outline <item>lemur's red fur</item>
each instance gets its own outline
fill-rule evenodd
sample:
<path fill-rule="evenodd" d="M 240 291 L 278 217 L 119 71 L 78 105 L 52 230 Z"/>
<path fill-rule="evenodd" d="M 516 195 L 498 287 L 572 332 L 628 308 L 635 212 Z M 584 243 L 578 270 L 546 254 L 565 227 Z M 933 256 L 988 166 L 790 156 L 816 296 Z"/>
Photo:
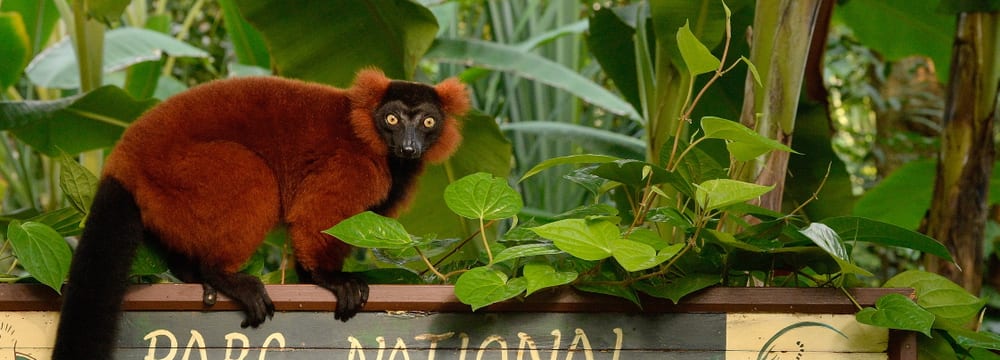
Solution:
<path fill-rule="evenodd" d="M 361 70 L 351 88 L 345 90 L 293 80 L 269 77 L 222 80 L 202 85 L 170 99 L 149 111 L 128 129 L 107 162 L 103 175 L 116 178 L 134 195 L 146 227 L 156 233 L 167 247 L 198 262 L 234 272 L 240 268 L 276 224 L 286 223 L 298 262 L 306 269 L 340 270 L 349 246 L 320 231 L 386 200 L 391 181 L 387 160 L 387 147 L 377 131 L 372 116 L 390 82 L 379 70 Z M 469 109 L 465 87 L 456 80 L 448 80 L 434 87 L 448 116 L 441 138 L 424 154 L 425 161 L 440 162 L 453 153 L 461 139 L 455 117 Z M 406 204 L 406 199 L 389 211 L 391 216 Z"/>

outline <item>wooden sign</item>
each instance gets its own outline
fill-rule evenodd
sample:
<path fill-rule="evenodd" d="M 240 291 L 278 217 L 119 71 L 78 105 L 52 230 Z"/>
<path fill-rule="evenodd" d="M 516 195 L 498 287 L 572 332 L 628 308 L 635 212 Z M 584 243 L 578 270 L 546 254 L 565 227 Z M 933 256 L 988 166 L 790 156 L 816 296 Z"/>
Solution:
<path fill-rule="evenodd" d="M 199 285 L 162 285 L 136 288 L 129 294 L 117 347 L 117 358 L 154 360 L 189 359 L 356 359 L 360 360 L 447 359 L 589 360 L 596 359 L 915 359 L 915 336 L 860 324 L 853 319 L 853 306 L 843 294 L 833 289 L 765 289 L 779 292 L 771 295 L 755 289 L 718 288 L 701 293 L 679 305 L 648 299 L 641 313 L 633 304 L 599 296 L 583 296 L 571 291 L 502 304 L 474 313 L 455 301 L 450 287 L 374 287 L 366 312 L 345 323 L 333 319 L 334 297 L 324 290 L 310 286 L 294 285 L 268 287 L 280 312 L 258 329 L 240 329 L 243 314 L 229 301 L 220 301 L 212 311 L 202 311 Z M 48 359 L 58 318 L 58 300 L 38 287 L 25 290 L 0 284 L 0 359 Z M 874 302 L 885 289 L 858 289 L 854 295 L 862 304 Z M 793 303 L 792 297 L 813 299 L 813 304 Z M 149 299 L 160 296 L 159 308 Z M 825 313 L 808 313 L 819 308 Z"/>

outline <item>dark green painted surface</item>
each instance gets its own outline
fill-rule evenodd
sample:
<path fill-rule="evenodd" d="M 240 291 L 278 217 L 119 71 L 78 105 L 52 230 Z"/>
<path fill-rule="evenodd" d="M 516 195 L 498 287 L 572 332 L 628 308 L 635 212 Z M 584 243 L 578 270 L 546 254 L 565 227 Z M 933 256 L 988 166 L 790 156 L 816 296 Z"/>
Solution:
<path fill-rule="evenodd" d="M 329 312 L 296 312 L 280 313 L 257 329 L 241 329 L 242 312 L 220 311 L 216 312 L 127 312 L 119 340 L 119 359 L 183 359 L 202 359 L 203 348 L 207 359 L 476 359 L 517 359 L 523 350 L 523 359 L 534 359 L 531 348 L 535 348 L 540 359 L 568 359 L 570 349 L 576 349 L 573 358 L 586 359 L 585 351 L 591 351 L 594 359 L 702 359 L 723 358 L 726 341 L 726 314 L 631 314 L 555 313 L 413 314 L 363 313 L 346 323 L 335 320 Z M 559 350 L 558 357 L 552 357 L 553 346 Z"/>

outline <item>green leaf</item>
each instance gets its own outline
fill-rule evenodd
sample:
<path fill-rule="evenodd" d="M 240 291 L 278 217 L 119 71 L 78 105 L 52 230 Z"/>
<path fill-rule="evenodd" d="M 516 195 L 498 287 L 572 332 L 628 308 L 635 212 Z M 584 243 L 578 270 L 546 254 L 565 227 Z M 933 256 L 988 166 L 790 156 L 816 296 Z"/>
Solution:
<path fill-rule="evenodd" d="M 1000 350 L 1000 335 L 986 331 L 977 332 L 956 324 L 947 321 L 941 322 L 935 322 L 935 327 L 945 331 L 960 345 L 964 347 L 972 347 L 996 350 Z"/>
<path fill-rule="evenodd" d="M 0 90 L 3 90 L 16 83 L 22 71 L 30 59 L 31 53 L 31 49 L 28 34 L 20 13 L 8 13 L 4 12 L 0 14 L 0 59 L 4 59 L 4 64 L 0 68 Z"/>
<path fill-rule="evenodd" d="M 66 207 L 60 209 L 46 212 L 30 218 L 28 221 L 36 222 L 44 224 L 50 227 L 64 237 L 71 236 L 78 236 L 82 231 L 83 213 L 72 207 Z"/>
<path fill-rule="evenodd" d="M 898 274 L 884 283 L 883 287 L 891 287 L 912 288 L 916 290 L 917 303 L 925 309 L 935 315 L 939 320 L 943 319 L 958 324 L 965 324 L 976 318 L 980 310 L 985 305 L 985 301 L 970 294 L 962 287 L 939 275 L 923 271 L 911 270 Z"/>
<path fill-rule="evenodd" d="M 750 73 L 751 73 L 758 87 L 763 87 L 758 71 L 756 67 L 749 59 L 744 56 L 741 56 L 740 60 L 746 64 Z"/>
<path fill-rule="evenodd" d="M 159 78 L 169 76 L 163 74 L 163 68 L 166 62 L 165 57 L 158 60 L 146 61 L 132 65 L 125 71 L 125 80 L 121 85 L 133 98 L 142 99 L 153 97 L 159 85 Z M 151 15 L 146 19 L 145 28 L 151 30 L 164 34 L 170 35 L 171 18 L 168 14 Z M 118 73 L 107 76 L 105 82 L 118 85 L 116 80 Z"/>
<path fill-rule="evenodd" d="M 450 209 L 461 216 L 472 219 L 494 220 L 514 217 L 523 207 L 523 202 L 519 194 L 507 184 L 507 180 L 482 172 L 466 176 L 456 181 L 445 188 L 444 195 L 445 202 Z"/>
<path fill-rule="evenodd" d="M 262 35 L 247 22 L 239 12 L 234 0 L 218 0 L 223 13 L 223 24 L 226 30 L 226 35 L 233 47 L 233 51 L 235 54 L 239 64 L 254 66 L 267 69 L 270 68 L 270 56 Z"/>
<path fill-rule="evenodd" d="M 7 235 L 14 252 L 21 265 L 36 279 L 46 285 L 61 294 L 61 287 L 68 274 L 72 255 L 69 245 L 57 232 L 48 226 L 40 223 L 28 221 L 29 222 L 12 221 L 8 226 Z"/>
<path fill-rule="evenodd" d="M 620 239 L 609 242 L 612 255 L 621 266 L 627 271 L 631 272 L 644 270 L 655 266 L 659 264 L 656 251 L 652 246 L 639 242 L 626 239 Z"/>
<path fill-rule="evenodd" d="M 719 284 L 721 280 L 719 274 L 709 274 L 695 273 L 668 280 L 658 279 L 645 280 L 635 284 L 635 287 L 640 291 L 655 297 L 668 299 L 672 301 L 676 304 L 684 297 L 699 290 Z"/>
<path fill-rule="evenodd" d="M 599 142 L 612 146 L 625 148 L 637 154 L 644 153 L 646 146 L 644 141 L 635 137 L 622 134 L 612 131 L 585 125 L 551 121 L 525 121 L 500 124 L 501 130 L 505 131 L 541 135 L 553 139 L 560 139 L 573 138 L 582 143 Z"/>
<path fill-rule="evenodd" d="M 929 159 L 919 159 L 904 164 L 890 174 L 874 187 L 870 189 L 858 200 L 854 206 L 852 214 L 858 216 L 888 223 L 911 230 L 917 229 L 931 203 L 934 185 L 936 161 Z M 908 204 L 900 207 L 899 204 Z"/>
<path fill-rule="evenodd" d="M 591 15 L 585 39 L 590 52 L 598 62 L 606 75 L 612 80 L 623 96 L 634 108 L 638 109 L 642 106 L 639 98 L 634 39 L 635 29 L 625 22 L 608 7 L 602 7 Z"/>
<path fill-rule="evenodd" d="M 601 220 L 590 222 L 583 219 L 565 219 L 530 229 L 542 237 L 553 241 L 556 247 L 578 258 L 585 260 L 600 260 L 608 257 L 612 254 L 610 242 L 620 238 L 618 227 L 609 222 Z"/>
<path fill-rule="evenodd" d="M 414 246 L 414 242 L 402 225 L 397 220 L 379 215 L 369 210 L 342 221 L 324 232 L 354 246 L 368 248 L 400 249 Z"/>
<path fill-rule="evenodd" d="M 680 53 L 683 59 L 689 74 L 693 77 L 697 75 L 714 71 L 718 69 L 720 65 L 720 60 L 714 56 L 708 48 L 698 40 L 698 39 L 691 31 L 689 22 L 686 22 L 677 32 L 676 39 Z"/>
<path fill-rule="evenodd" d="M 24 24 L 24 28 L 27 33 L 29 41 L 29 61 L 31 55 L 38 53 L 45 44 L 56 27 L 55 24 L 59 21 L 60 16 L 53 0 L 38 0 L 34 1 L 4 1 L 0 2 L 0 11 L 20 14 Z M 23 70 L 23 67 L 17 71 Z"/>
<path fill-rule="evenodd" d="M 888 294 L 878 299 L 874 308 L 864 308 L 856 314 L 856 320 L 861 323 L 894 329 L 917 331 L 929 337 L 931 336 L 931 330 L 935 316 L 923 309 L 907 297 L 899 294 Z"/>
<path fill-rule="evenodd" d="M 666 239 L 662 238 L 658 233 L 652 230 L 643 228 L 636 228 L 627 236 L 628 240 L 636 241 L 650 246 L 655 249 L 661 249 L 668 246 L 669 244 Z"/>
<path fill-rule="evenodd" d="M 425 58 L 441 62 L 469 65 L 507 72 L 543 83 L 568 92 L 587 102 L 618 115 L 626 116 L 634 120 L 641 120 L 640 116 L 631 105 L 600 85 L 583 76 L 579 72 L 531 52 L 525 52 L 513 46 L 471 39 L 448 39 L 438 38 L 428 52 Z"/>
<path fill-rule="evenodd" d="M 403 268 L 385 268 L 383 269 L 378 269 L 368 270 L 358 273 L 360 275 L 370 284 L 423 284 L 424 282 L 420 275 L 411 270 Z"/>
<path fill-rule="evenodd" d="M 937 69 L 938 79 L 943 82 L 948 81 L 955 27 L 955 15 L 938 11 L 939 2 L 899 0 L 852 0 L 835 7 L 835 17 L 850 27 L 858 40 L 862 43 L 885 56 L 887 61 L 895 61 L 914 54 L 921 54 L 931 57 Z M 892 31 L 886 31 L 886 24 L 892 24 Z"/>
<path fill-rule="evenodd" d="M 850 259 L 850 254 L 847 248 L 839 236 L 834 230 L 823 224 L 819 223 L 812 223 L 807 228 L 799 231 L 804 235 L 833 257 L 840 267 L 843 273 L 856 274 L 870 277 L 874 275 L 852 263 Z"/>
<path fill-rule="evenodd" d="M 544 161 L 536 165 L 525 173 L 518 182 L 521 182 L 528 178 L 549 168 L 561 165 L 574 164 L 581 164 L 604 163 L 620 160 L 620 158 L 606 155 L 584 154 L 582 155 L 572 155 L 553 158 Z"/>
<path fill-rule="evenodd" d="M 726 140 L 726 144 L 727 148 L 734 158 L 740 161 L 749 161 L 769 151 L 776 150 L 797 153 L 787 146 L 777 141 L 765 137 L 737 122 L 711 116 L 706 116 L 701 119 L 701 126 L 704 132 L 704 138 L 721 139 Z"/>
<path fill-rule="evenodd" d="M 736 239 L 734 235 L 730 233 L 706 228 L 703 234 L 709 241 L 714 241 L 728 249 L 738 249 L 756 253 L 765 253 L 766 250 L 752 244 Z"/>
<path fill-rule="evenodd" d="M 723 39 L 727 19 L 726 8 L 717 0 L 686 0 L 684 1 L 652 1 L 648 2 L 655 32 L 656 39 L 676 39 L 676 34 L 683 25 L 690 21 L 695 36 L 708 48 L 712 49 L 719 45 Z M 676 64 L 683 61 L 679 52 L 678 45 L 675 41 L 657 41 L 658 45 L 662 50 L 679 68 L 683 68 L 682 64 Z"/>
<path fill-rule="evenodd" d="M 564 252 L 550 244 L 526 244 L 507 248 L 501 251 L 494 256 L 494 262 L 499 263 L 504 261 L 526 257 L 560 254 Z"/>
<path fill-rule="evenodd" d="M 104 73 L 114 72 L 142 62 L 159 60 L 165 56 L 178 57 L 210 58 L 208 53 L 165 34 L 141 28 L 124 27 L 106 31 L 103 64 Z M 68 37 L 34 58 L 26 70 L 26 74 L 33 83 L 46 87 L 65 89 L 76 89 L 80 87 L 77 63 L 73 47 Z"/>
<path fill-rule="evenodd" d="M 132 0 L 90 0 L 86 2 L 87 15 L 90 17 L 105 23 L 109 23 L 117 21 L 121 16 L 125 9 Z"/>
<path fill-rule="evenodd" d="M 164 252 L 149 246 L 143 241 L 137 249 L 136 254 L 131 266 L 130 275 L 136 276 L 159 275 L 169 270 Z"/>
<path fill-rule="evenodd" d="M 542 263 L 529 263 L 524 266 L 522 271 L 526 282 L 526 295 L 530 295 L 535 292 L 541 289 L 569 284 L 577 278 L 578 273 L 574 271 L 560 272 L 550 265 Z"/>
<path fill-rule="evenodd" d="M 527 281 L 523 278 L 516 278 L 508 281 L 508 276 L 499 271 L 486 267 L 477 267 L 462 274 L 455 284 L 455 295 L 462 302 L 471 306 L 474 311 L 485 306 L 512 298 L 519 295 L 527 289 Z"/>
<path fill-rule="evenodd" d="M 698 205 L 707 210 L 713 210 L 722 208 L 731 205 L 742 203 L 760 197 L 773 189 L 773 186 L 765 186 L 729 179 L 716 179 L 706 181 L 696 186 L 696 191 L 695 198 Z"/>
<path fill-rule="evenodd" d="M 606 179 L 637 187 L 644 187 L 648 184 L 653 185 L 668 183 L 672 185 L 680 191 L 686 194 L 691 191 L 691 184 L 678 174 L 674 172 L 670 172 L 657 165 L 641 161 L 628 159 L 624 159 L 602 164 L 592 171 L 593 174 Z"/>
<path fill-rule="evenodd" d="M 834 230 L 843 239 L 847 241 L 864 241 L 889 246 L 893 246 L 911 249 L 934 255 L 950 262 L 955 262 L 946 247 L 934 239 L 923 234 L 894 225 L 861 217 L 834 217 L 820 221 Z"/>
<path fill-rule="evenodd" d="M 10 130 L 20 139 L 42 153 L 51 156 L 56 156 L 64 152 L 71 155 L 89 150 L 110 147 L 117 141 L 126 127 L 146 110 L 156 104 L 156 100 L 136 101 L 121 89 L 113 86 L 104 86 L 86 94 L 50 101 L 30 101 L 0 102 L 0 130 Z"/>
<path fill-rule="evenodd" d="M 281 1 L 235 0 L 240 12 L 263 35 L 272 56 L 272 64 L 280 75 L 314 81 L 344 87 L 350 84 L 359 69 L 369 66 L 379 67 L 389 77 L 399 79 L 412 79 L 416 66 L 432 43 L 438 31 L 437 21 L 429 9 L 413 1 L 315 1 L 292 4 Z M 330 21 L 335 13 L 337 21 Z"/>
<path fill-rule="evenodd" d="M 97 177 L 79 163 L 68 156 L 69 155 L 62 154 L 59 159 L 61 165 L 60 180 L 59 186 L 74 207 L 83 214 L 88 214 L 97 189 L 98 183 Z"/>

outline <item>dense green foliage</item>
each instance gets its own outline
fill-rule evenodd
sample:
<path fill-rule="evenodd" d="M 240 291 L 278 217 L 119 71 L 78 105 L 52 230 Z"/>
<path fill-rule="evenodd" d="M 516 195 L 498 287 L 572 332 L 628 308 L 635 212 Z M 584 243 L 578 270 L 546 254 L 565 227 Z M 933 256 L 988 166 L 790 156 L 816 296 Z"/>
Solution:
<path fill-rule="evenodd" d="M 428 169 L 411 209 L 397 221 L 366 212 L 329 229 L 329 233 L 365 249 L 347 265 L 375 282 L 451 283 L 460 299 L 476 308 L 560 285 L 638 301 L 641 293 L 676 301 L 707 286 L 897 286 L 917 288 L 918 302 L 892 296 L 857 314 L 860 322 L 922 332 L 921 354 L 928 357 L 986 356 L 982 349 L 1000 349 L 1000 337 L 977 330 L 985 303 L 999 297 L 976 298 L 947 280 L 919 270 L 919 256 L 933 256 L 952 262 L 952 256 L 938 241 L 914 232 L 930 205 L 934 165 L 926 159 L 871 175 L 884 152 L 871 117 L 908 104 L 882 69 L 912 54 L 925 54 L 939 66 L 935 78 L 946 79 L 956 11 L 968 11 L 969 2 L 946 0 L 934 5 L 901 1 L 851 0 L 835 7 L 825 73 L 804 66 L 810 41 L 804 31 L 776 41 L 781 1 L 658 0 L 584 4 L 572 0 L 310 2 L 240 0 L 114 1 L 0 1 L 0 192 L 4 193 L 0 215 L 0 281 L 45 283 L 58 291 L 65 278 L 72 247 L 87 212 L 103 159 L 125 128 L 147 108 L 189 87 L 221 77 L 274 74 L 347 87 L 358 69 L 375 65 L 394 77 L 429 82 L 456 75 L 471 88 L 476 111 L 462 120 L 465 145 L 449 162 Z M 243 270 L 272 283 L 295 282 L 290 249 L 278 228 Z M 142 247 L 132 271 L 138 281 L 174 281 L 155 250 Z M 761 185 L 754 178 L 773 154 L 787 156 L 790 181 Z M 886 137 L 935 149 L 935 136 L 898 131 Z M 826 79 L 826 99 L 799 97 L 800 83 Z M 774 194 L 784 201 L 781 209 L 751 205 Z M 781 104 L 769 104 L 765 93 L 786 95 Z M 772 47 L 790 61 L 772 61 Z M 989 246 L 985 256 L 1000 259 L 1000 252 Z M 939 108 L 924 106 L 915 111 L 925 115 Z M 742 40 L 751 25 L 757 38 Z M 842 130 L 831 139 L 830 124 Z M 69 33 L 55 31 L 62 22 Z"/>

